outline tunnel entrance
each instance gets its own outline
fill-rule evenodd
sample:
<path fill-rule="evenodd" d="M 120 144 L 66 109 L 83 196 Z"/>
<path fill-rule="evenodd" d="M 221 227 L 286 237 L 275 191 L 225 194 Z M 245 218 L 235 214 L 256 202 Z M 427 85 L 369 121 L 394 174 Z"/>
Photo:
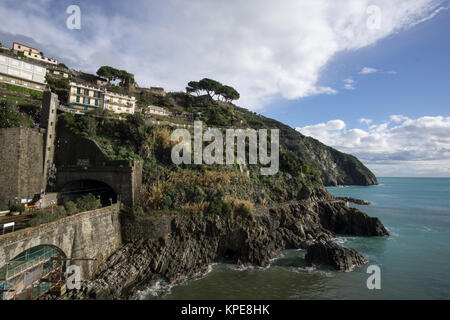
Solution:
<path fill-rule="evenodd" d="M 36 299 L 51 290 L 57 290 L 64 285 L 63 276 L 65 269 L 65 255 L 63 251 L 56 247 L 51 245 L 40 245 L 24 251 L 11 260 L 4 266 L 0 270 L 0 300 L 29 300 Z"/>
<path fill-rule="evenodd" d="M 74 181 L 67 184 L 63 187 L 59 194 L 59 200 L 62 204 L 68 201 L 73 201 L 78 198 L 90 193 L 100 199 L 103 206 L 107 206 L 113 203 L 116 203 L 118 198 L 116 192 L 107 184 L 100 181 L 94 180 L 77 180 L 79 181 Z"/>

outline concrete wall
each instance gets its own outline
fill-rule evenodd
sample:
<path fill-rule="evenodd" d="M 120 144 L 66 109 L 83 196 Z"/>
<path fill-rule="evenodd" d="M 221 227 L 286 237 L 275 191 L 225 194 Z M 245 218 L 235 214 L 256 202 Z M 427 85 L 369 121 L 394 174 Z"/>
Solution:
<path fill-rule="evenodd" d="M 16 197 L 20 199 L 32 199 L 34 195 L 40 193 L 43 185 L 43 142 L 44 144 L 43 134 L 37 130 L 24 127 L 19 127 L 15 128 L 4 128 L 0 129 L 0 203 L 8 204 L 8 201 L 13 201 Z"/>
<path fill-rule="evenodd" d="M 61 249 L 67 257 L 74 258 L 96 258 L 96 261 L 78 261 L 68 262 L 68 264 L 75 264 L 80 266 L 82 271 L 82 279 L 90 279 L 99 265 L 105 261 L 111 254 L 121 246 L 119 214 L 120 207 L 119 203 L 114 205 L 96 210 L 85 212 L 33 228 L 24 229 L 16 232 L 0 236 L 0 268 L 4 265 L 11 259 L 15 257 L 23 251 L 39 245 L 52 245 Z"/>

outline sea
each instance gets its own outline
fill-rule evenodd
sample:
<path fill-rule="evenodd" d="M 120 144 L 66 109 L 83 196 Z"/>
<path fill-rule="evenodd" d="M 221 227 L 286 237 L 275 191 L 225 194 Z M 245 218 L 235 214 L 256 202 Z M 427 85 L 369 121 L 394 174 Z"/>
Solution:
<path fill-rule="evenodd" d="M 353 237 L 340 235 L 334 240 L 343 246 L 356 249 L 370 260 L 369 264 L 356 269 L 351 272 L 338 272 L 325 267 L 315 268 L 306 266 L 304 259 L 305 250 L 285 250 L 266 268 L 246 268 L 237 266 L 231 263 L 219 263 L 210 266 L 209 272 L 194 279 L 187 280 L 176 286 L 169 286 L 159 283 L 141 292 L 141 298 L 154 300 L 163 299 L 302 299 L 450 299 L 450 178 L 378 178 L 379 186 L 369 186 L 329 187 L 329 192 L 336 196 L 346 196 L 370 201 L 372 205 L 366 206 L 352 205 L 371 216 L 380 218 L 391 234 L 389 238 L 379 238 Z M 378 288 L 367 285 L 368 281 L 373 284 L 372 270 L 367 268 L 374 265 L 379 267 Z"/>

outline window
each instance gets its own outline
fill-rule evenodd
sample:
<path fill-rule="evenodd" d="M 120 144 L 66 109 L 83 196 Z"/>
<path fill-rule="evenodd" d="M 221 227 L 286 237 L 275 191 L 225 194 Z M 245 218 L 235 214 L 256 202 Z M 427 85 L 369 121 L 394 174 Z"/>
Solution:
<path fill-rule="evenodd" d="M 89 90 L 88 89 L 84 89 L 84 95 L 88 95 L 87 96 L 89 95 Z"/>
<path fill-rule="evenodd" d="M 95 105 L 98 106 L 98 101 L 99 100 L 95 99 Z"/>
<path fill-rule="evenodd" d="M 81 94 L 81 88 L 77 88 L 77 94 Z"/>
<path fill-rule="evenodd" d="M 78 95 L 76 98 L 76 102 L 79 103 L 80 102 L 80 98 Z"/>

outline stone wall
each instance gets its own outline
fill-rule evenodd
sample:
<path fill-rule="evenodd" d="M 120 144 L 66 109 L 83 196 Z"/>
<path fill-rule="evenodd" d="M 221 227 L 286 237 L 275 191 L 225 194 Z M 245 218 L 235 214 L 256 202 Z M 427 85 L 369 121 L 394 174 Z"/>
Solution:
<path fill-rule="evenodd" d="M 44 142 L 44 150 L 43 148 L 44 156 L 43 172 L 44 174 L 43 189 L 46 189 L 49 178 L 53 179 L 51 172 L 52 172 L 54 160 L 55 149 L 54 144 L 56 136 L 57 108 L 59 104 L 58 96 L 50 91 L 46 91 L 43 95 L 43 101 L 42 106 L 40 123 L 40 127 L 46 129 L 46 132 Z"/>
<path fill-rule="evenodd" d="M 4 128 L 0 129 L 0 203 L 8 204 L 9 201 L 13 201 L 16 197 L 19 199 L 32 199 L 34 195 L 40 193 L 43 185 L 43 142 L 44 144 L 43 134 L 37 130 L 25 127 L 19 127 L 15 128 Z"/>
<path fill-rule="evenodd" d="M 131 205 L 135 203 L 140 192 L 142 181 L 142 173 L 143 165 L 142 161 L 115 160 L 108 160 L 103 153 L 99 145 L 94 140 L 73 134 L 66 126 L 63 120 L 58 122 L 55 161 L 57 171 L 56 186 L 55 191 L 62 191 L 67 184 L 75 181 L 92 180 L 103 182 L 112 188 L 124 204 Z"/>
<path fill-rule="evenodd" d="M 109 256 L 121 246 L 120 224 L 119 219 L 120 204 L 115 204 L 111 206 L 91 211 L 81 213 L 68 217 L 43 225 L 37 227 L 24 229 L 16 232 L 0 236 L 0 268 L 4 265 L 11 259 L 15 257 L 23 251 L 39 245 L 52 245 L 61 249 L 67 258 L 95 258 L 95 261 L 84 261 L 78 260 L 70 261 L 67 263 L 81 266 L 82 275 L 82 279 L 90 279 L 99 265 L 105 261 Z"/>

